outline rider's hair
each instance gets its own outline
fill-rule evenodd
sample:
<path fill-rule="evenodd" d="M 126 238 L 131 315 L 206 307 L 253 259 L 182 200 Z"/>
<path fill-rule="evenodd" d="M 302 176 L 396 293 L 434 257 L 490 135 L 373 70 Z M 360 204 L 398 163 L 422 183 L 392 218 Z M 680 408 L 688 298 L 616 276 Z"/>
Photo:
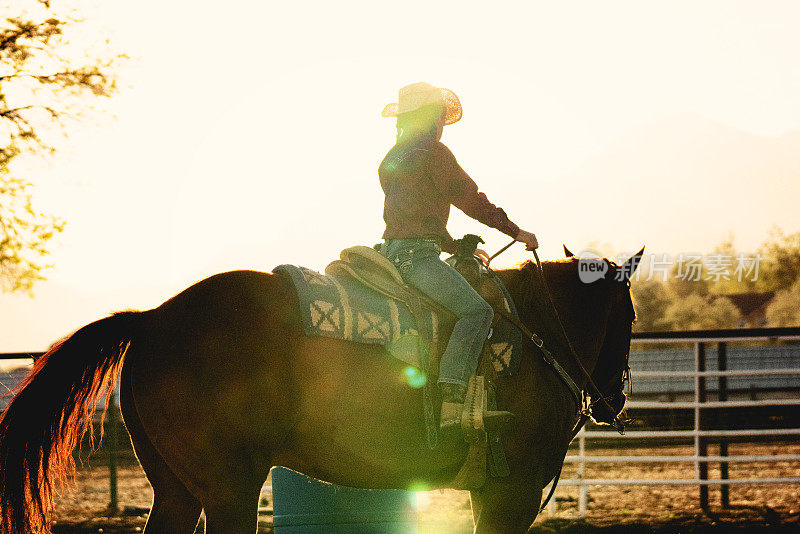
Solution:
<path fill-rule="evenodd" d="M 443 105 L 435 104 L 430 104 L 409 112 L 404 113 L 397 115 L 397 141 L 427 134 L 435 134 L 438 128 L 439 121 L 444 111 Z"/>

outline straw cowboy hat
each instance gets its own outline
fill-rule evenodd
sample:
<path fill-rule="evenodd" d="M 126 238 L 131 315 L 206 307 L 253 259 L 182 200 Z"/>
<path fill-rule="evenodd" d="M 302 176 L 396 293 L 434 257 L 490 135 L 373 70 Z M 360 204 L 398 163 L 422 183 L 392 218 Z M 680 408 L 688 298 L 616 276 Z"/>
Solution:
<path fill-rule="evenodd" d="M 412 111 L 431 104 L 443 104 L 446 109 L 445 125 L 451 125 L 462 118 L 462 108 L 459 99 L 453 91 L 443 88 L 438 88 L 424 82 L 420 82 L 402 87 L 399 91 L 398 102 L 386 105 L 381 114 L 384 117 L 395 117 L 401 114 Z"/>

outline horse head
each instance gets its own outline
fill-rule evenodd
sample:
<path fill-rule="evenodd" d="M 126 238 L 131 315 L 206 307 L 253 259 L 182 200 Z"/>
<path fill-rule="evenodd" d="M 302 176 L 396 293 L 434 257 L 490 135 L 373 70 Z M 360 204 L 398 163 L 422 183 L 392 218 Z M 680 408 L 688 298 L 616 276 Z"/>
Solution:
<path fill-rule="evenodd" d="M 630 280 L 642 258 L 644 247 L 620 266 L 607 259 L 593 258 L 592 279 L 581 278 L 582 259 L 575 256 L 564 246 L 567 259 L 541 263 L 541 271 L 533 261 L 526 261 L 521 268 L 500 273 L 515 299 L 521 320 L 538 331 L 553 354 L 578 386 L 591 395 L 591 417 L 597 422 L 621 426 L 617 416 L 625 405 L 624 383 L 628 378 L 628 363 L 632 326 L 635 316 L 630 289 Z"/>
<path fill-rule="evenodd" d="M 609 266 L 606 277 L 610 286 L 610 309 L 605 330 L 605 334 L 596 364 L 592 373 L 592 379 L 597 386 L 605 402 L 592 398 L 591 411 L 592 418 L 599 423 L 615 424 L 617 417 L 621 412 L 627 399 L 625 392 L 625 381 L 630 379 L 629 357 L 632 326 L 636 316 L 631 297 L 630 286 L 630 278 L 638 266 L 644 251 L 643 246 L 640 251 L 627 260 L 623 265 L 617 265 L 609 260 L 605 260 Z"/>

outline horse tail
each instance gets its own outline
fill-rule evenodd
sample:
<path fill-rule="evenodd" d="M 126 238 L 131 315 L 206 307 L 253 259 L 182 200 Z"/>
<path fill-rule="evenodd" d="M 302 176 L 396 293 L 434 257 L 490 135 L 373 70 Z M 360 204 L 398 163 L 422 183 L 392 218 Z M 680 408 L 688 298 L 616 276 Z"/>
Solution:
<path fill-rule="evenodd" d="M 75 468 L 73 453 L 85 433 L 93 430 L 92 417 L 100 396 L 107 393 L 101 419 L 101 428 L 125 352 L 132 339 L 143 314 L 137 311 L 121 312 L 87 325 L 54 346 L 34 363 L 32 372 L 15 390 L 15 396 L 0 418 L 0 534 L 19 534 L 35 532 L 50 532 L 54 486 L 70 480 Z"/>

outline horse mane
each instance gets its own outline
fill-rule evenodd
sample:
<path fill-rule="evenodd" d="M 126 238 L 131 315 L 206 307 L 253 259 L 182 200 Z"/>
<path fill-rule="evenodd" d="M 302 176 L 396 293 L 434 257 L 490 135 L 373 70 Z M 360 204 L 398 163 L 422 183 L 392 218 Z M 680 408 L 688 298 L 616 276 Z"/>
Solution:
<path fill-rule="evenodd" d="M 547 305 L 549 310 L 549 305 L 546 298 L 541 298 L 544 294 L 545 288 L 536 263 L 531 260 L 527 260 L 515 267 L 495 271 L 505 284 L 511 294 L 520 313 L 524 311 L 543 312 L 542 305 Z M 572 258 L 548 260 L 541 263 L 542 268 L 546 282 L 554 300 L 559 301 L 574 296 L 583 289 L 581 286 L 588 286 L 579 282 L 578 273 L 578 259 Z"/>
<path fill-rule="evenodd" d="M 591 308 L 591 304 L 598 299 L 587 299 L 587 297 L 596 296 L 601 293 L 606 293 L 610 290 L 612 277 L 606 277 L 590 284 L 581 282 L 578 273 L 579 258 L 572 257 L 567 259 L 549 260 L 540 263 L 547 286 L 555 302 L 574 301 L 573 299 L 580 299 Z M 544 295 L 546 289 L 535 261 L 527 260 L 516 268 L 528 274 L 531 283 L 522 285 L 522 303 L 540 300 L 535 294 Z M 597 311 L 589 308 L 587 311 L 592 312 Z"/>

